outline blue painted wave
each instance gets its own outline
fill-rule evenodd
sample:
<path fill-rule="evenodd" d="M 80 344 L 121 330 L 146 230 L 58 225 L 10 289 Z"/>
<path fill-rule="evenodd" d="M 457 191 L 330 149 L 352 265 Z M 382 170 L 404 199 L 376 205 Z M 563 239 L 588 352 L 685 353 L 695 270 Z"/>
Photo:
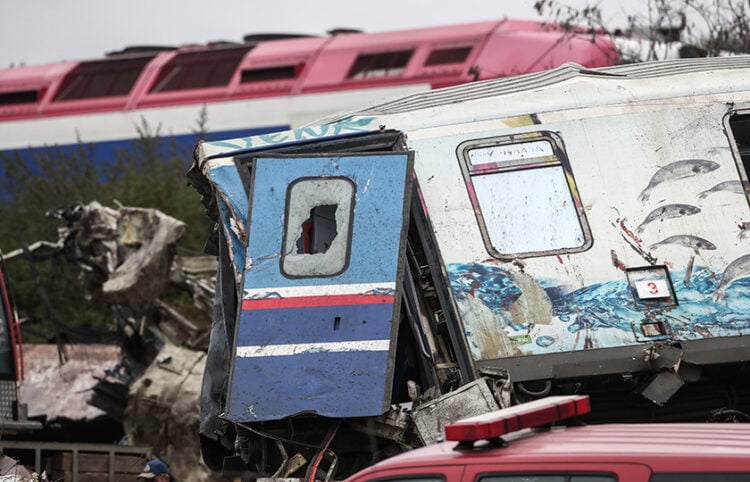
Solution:
<path fill-rule="evenodd" d="M 704 267 L 696 267 L 689 281 L 685 280 L 685 271 L 671 273 L 678 302 L 678 306 L 647 306 L 637 302 L 624 275 L 619 279 L 573 289 L 555 280 L 536 280 L 547 295 L 552 305 L 552 320 L 539 320 L 552 326 L 563 322 L 565 330 L 572 335 L 585 331 L 590 336 L 609 339 L 618 332 L 617 339 L 636 341 L 634 331 L 644 320 L 653 319 L 663 322 L 669 327 L 668 336 L 675 340 L 682 340 L 750 334 L 750 277 L 736 280 L 727 288 L 725 298 L 720 302 L 713 301 L 712 296 L 719 284 L 721 275 Z M 512 319 L 509 309 L 524 293 L 514 282 L 515 273 L 498 267 L 473 263 L 466 264 L 454 263 L 447 265 L 452 291 L 458 301 L 470 296 L 481 301 L 499 320 L 510 338 L 517 339 L 517 335 L 528 334 L 533 327 L 533 323 L 520 323 Z M 560 351 L 554 347 L 560 342 L 560 336 L 552 336 L 552 332 L 561 333 L 558 326 L 547 329 L 550 333 L 540 330 L 533 342 L 536 346 L 533 351 Z M 607 341 L 596 346 L 609 346 Z"/>

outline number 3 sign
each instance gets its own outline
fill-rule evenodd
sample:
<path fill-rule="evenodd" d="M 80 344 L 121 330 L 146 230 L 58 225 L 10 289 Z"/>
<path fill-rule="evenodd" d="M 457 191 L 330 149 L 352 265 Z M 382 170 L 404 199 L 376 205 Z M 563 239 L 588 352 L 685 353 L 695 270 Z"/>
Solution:
<path fill-rule="evenodd" d="M 638 297 L 642 299 L 661 298 L 669 297 L 670 293 L 668 285 L 666 281 L 662 279 L 655 280 L 643 280 L 634 282 L 637 291 Z"/>

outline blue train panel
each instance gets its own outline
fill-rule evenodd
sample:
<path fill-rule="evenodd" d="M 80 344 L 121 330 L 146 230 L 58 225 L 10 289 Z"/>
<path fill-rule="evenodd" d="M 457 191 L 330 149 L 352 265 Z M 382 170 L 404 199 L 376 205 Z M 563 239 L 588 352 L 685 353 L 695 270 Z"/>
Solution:
<path fill-rule="evenodd" d="M 225 416 L 235 422 L 274 420 L 307 412 L 334 418 L 381 415 L 389 407 L 398 316 L 398 291 L 412 162 L 410 152 L 348 156 L 291 158 L 264 157 L 253 160 L 247 249 L 244 261 L 243 294 L 236 334 L 228 400 Z"/>

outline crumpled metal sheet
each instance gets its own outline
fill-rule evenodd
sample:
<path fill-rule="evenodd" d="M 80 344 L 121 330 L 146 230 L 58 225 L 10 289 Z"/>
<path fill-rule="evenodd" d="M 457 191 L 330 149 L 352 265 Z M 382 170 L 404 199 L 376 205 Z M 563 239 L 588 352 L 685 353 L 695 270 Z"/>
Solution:
<path fill-rule="evenodd" d="M 116 241 L 120 249 L 121 262 L 116 266 L 102 286 L 102 298 L 105 303 L 126 305 L 137 312 L 151 307 L 154 299 L 164 292 L 169 282 L 170 267 L 176 243 L 182 236 L 186 228 L 184 223 L 155 210 L 136 208 L 120 208 Z"/>
<path fill-rule="evenodd" d="M 159 353 L 154 361 L 130 387 L 125 428 L 131 442 L 136 445 L 145 445 L 153 447 L 153 451 L 169 462 L 171 471 L 177 480 L 189 482 L 205 482 L 225 480 L 212 472 L 203 464 L 200 452 L 198 433 L 199 417 L 198 403 L 206 357 L 205 352 L 186 349 L 167 343 Z"/>

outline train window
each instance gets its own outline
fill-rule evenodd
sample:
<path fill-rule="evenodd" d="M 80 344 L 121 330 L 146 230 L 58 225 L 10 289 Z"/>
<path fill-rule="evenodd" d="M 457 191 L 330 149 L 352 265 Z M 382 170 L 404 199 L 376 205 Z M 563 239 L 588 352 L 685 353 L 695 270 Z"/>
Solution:
<path fill-rule="evenodd" d="M 402 74 L 413 53 L 413 50 L 398 51 L 359 55 L 348 73 L 347 78 L 352 79 L 360 79 L 397 76 Z"/>
<path fill-rule="evenodd" d="M 196 52 L 187 52 L 178 54 L 162 68 L 150 92 L 154 93 L 184 90 L 200 88 L 225 86 L 229 83 L 241 60 L 250 49 L 249 47 L 218 50 L 204 50 Z"/>
<path fill-rule="evenodd" d="M 38 101 L 38 92 L 35 90 L 27 90 L 25 91 L 18 91 L 12 92 L 0 93 L 0 106 L 12 105 L 26 103 L 33 103 Z"/>
<path fill-rule="evenodd" d="M 459 48 L 449 48 L 432 50 L 425 62 L 424 66 L 431 66 L 449 64 L 463 63 L 468 57 L 473 47 L 461 47 Z"/>
<path fill-rule="evenodd" d="M 322 277 L 338 275 L 348 267 L 354 204 L 355 185 L 349 178 L 335 177 L 333 178 L 302 178 L 290 184 L 287 193 L 285 223 L 281 261 L 282 274 L 291 277 Z"/>
<path fill-rule="evenodd" d="M 294 79 L 302 69 L 302 65 L 290 65 L 286 66 L 283 66 L 267 68 L 251 69 L 246 69 L 241 72 L 241 83 L 249 83 L 282 80 Z"/>
<path fill-rule="evenodd" d="M 744 180 L 747 181 L 750 174 L 750 113 L 734 114 L 729 117 L 729 127 L 737 148 L 741 163 L 744 168 Z"/>
<path fill-rule="evenodd" d="M 129 93 L 143 69 L 154 56 L 146 56 L 144 57 L 88 62 L 81 63 L 65 77 L 53 100 L 54 102 L 97 98 L 106 97 L 124 96 Z"/>
<path fill-rule="evenodd" d="M 458 154 L 467 187 L 488 252 L 494 257 L 506 259 L 582 251 L 591 247 L 592 239 L 570 167 L 565 156 L 561 139 L 551 132 L 526 133 L 523 137 L 509 136 L 498 138 L 467 141 L 459 146 Z"/>

